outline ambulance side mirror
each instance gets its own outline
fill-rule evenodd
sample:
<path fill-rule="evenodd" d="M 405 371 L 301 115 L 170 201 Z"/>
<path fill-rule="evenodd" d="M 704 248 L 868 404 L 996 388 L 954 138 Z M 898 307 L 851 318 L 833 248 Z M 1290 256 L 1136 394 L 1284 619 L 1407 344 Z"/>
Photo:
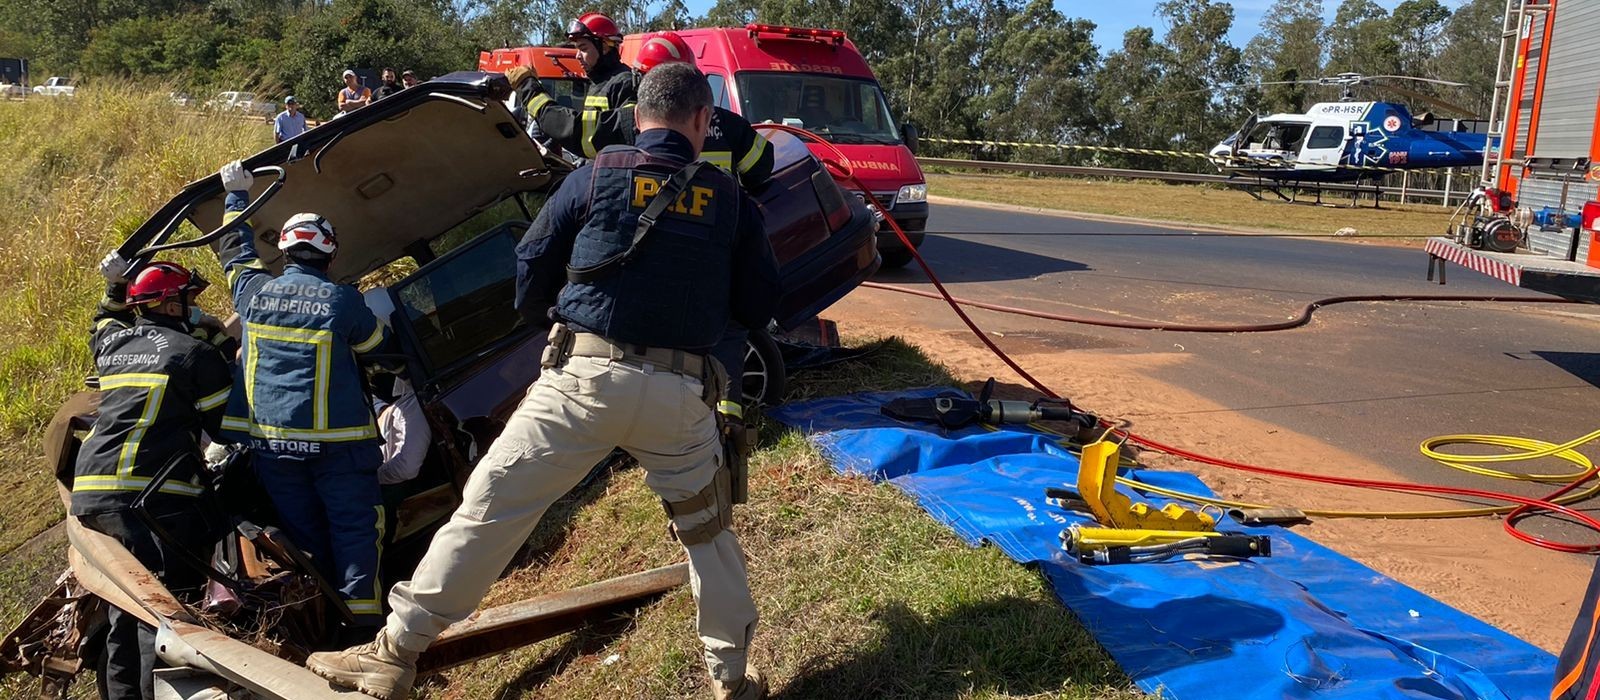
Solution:
<path fill-rule="evenodd" d="M 903 141 L 908 150 L 914 155 L 919 151 L 920 145 L 920 130 L 914 122 L 904 122 L 901 127 Z"/>

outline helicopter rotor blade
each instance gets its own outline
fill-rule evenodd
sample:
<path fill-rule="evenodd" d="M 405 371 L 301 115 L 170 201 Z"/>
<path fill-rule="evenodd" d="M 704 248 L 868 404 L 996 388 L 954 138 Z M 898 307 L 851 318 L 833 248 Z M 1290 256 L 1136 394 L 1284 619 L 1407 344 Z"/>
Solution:
<path fill-rule="evenodd" d="M 1475 111 L 1440 98 L 1412 89 L 1396 85 L 1386 85 L 1384 88 L 1421 102 L 1425 102 L 1446 112 L 1455 114 L 1460 117 L 1471 118 L 1478 116 Z"/>
<path fill-rule="evenodd" d="M 1376 80 L 1407 80 L 1447 86 L 1454 87 L 1467 87 L 1466 83 L 1429 78 L 1399 75 L 1376 75 L 1374 76 L 1365 76 L 1362 81 L 1364 83 L 1369 83 Z"/>

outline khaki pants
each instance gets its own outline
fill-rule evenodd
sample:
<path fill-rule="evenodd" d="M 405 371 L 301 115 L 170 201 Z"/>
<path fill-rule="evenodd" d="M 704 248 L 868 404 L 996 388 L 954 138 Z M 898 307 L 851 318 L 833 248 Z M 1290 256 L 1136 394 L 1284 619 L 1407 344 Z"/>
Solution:
<path fill-rule="evenodd" d="M 389 633 L 403 649 L 423 651 L 446 627 L 470 615 L 553 502 L 568 491 L 617 446 L 627 450 L 646 471 L 646 484 L 668 502 L 689 499 L 707 486 L 721 467 L 721 448 L 712 413 L 702 398 L 702 381 L 653 367 L 640 367 L 606 359 L 574 357 L 561 368 L 546 369 L 531 388 L 501 434 L 475 468 L 466 485 L 463 503 L 435 536 L 412 579 L 396 585 L 390 595 Z M 717 680 L 732 681 L 744 677 L 747 651 L 758 616 L 748 586 L 744 557 L 734 533 L 726 529 L 709 542 L 686 547 L 698 613 L 697 626 L 709 672 Z M 717 518 L 715 507 L 676 518 L 676 525 L 686 529 Z"/>

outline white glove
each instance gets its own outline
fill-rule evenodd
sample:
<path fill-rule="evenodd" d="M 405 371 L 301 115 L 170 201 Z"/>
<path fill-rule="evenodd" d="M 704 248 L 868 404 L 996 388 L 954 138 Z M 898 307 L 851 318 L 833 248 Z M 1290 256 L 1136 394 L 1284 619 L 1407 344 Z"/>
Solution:
<path fill-rule="evenodd" d="M 241 161 L 235 160 L 223 166 L 219 171 L 225 190 L 229 192 L 238 191 L 247 191 L 253 186 L 254 178 L 252 174 L 244 168 Z"/>
<path fill-rule="evenodd" d="M 104 257 L 100 263 L 99 270 L 102 277 L 109 283 L 115 284 L 127 281 L 126 274 L 131 264 L 128 260 L 121 257 L 117 251 L 113 250 Z"/>
<path fill-rule="evenodd" d="M 214 468 L 224 462 L 229 456 L 231 451 L 228 446 L 219 443 L 213 442 L 204 449 L 204 457 L 207 465 Z"/>

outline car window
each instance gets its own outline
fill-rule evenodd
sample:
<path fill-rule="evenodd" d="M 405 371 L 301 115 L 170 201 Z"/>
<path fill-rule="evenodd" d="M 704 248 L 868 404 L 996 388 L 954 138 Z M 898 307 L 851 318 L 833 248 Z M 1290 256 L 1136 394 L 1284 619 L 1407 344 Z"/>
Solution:
<path fill-rule="evenodd" d="M 573 79 L 541 78 L 540 81 L 546 93 L 555 99 L 558 104 L 575 109 L 581 109 L 586 92 L 585 82 Z"/>
<path fill-rule="evenodd" d="M 880 87 L 873 81 L 807 73 L 764 73 L 742 72 L 736 75 L 744 114 L 751 123 L 767 121 L 778 123 L 798 121 L 802 127 L 837 143 L 857 144 L 864 143 L 898 144 L 901 138 L 889 115 Z"/>
<path fill-rule="evenodd" d="M 436 255 L 441 256 L 462 245 L 471 241 L 484 232 L 509 221 L 531 221 L 531 216 L 541 208 L 546 197 L 544 193 L 522 193 L 520 206 L 517 198 L 508 198 L 499 202 L 429 242 L 429 248 Z"/>
<path fill-rule="evenodd" d="M 731 104 L 727 92 L 726 78 L 719 74 L 708 74 L 707 79 L 713 93 L 713 100 L 715 105 L 724 109 L 731 109 Z"/>
<path fill-rule="evenodd" d="M 393 288 L 399 314 L 415 337 L 424 363 L 437 372 L 471 357 L 525 325 L 524 319 L 514 308 L 516 267 L 514 253 L 521 228 L 507 224 L 438 260 Z"/>
<path fill-rule="evenodd" d="M 1313 129 L 1307 143 L 1307 148 L 1322 149 L 1339 147 L 1343 143 L 1344 137 L 1343 128 L 1335 126 L 1320 126 Z"/>
<path fill-rule="evenodd" d="M 789 133 L 763 129 L 758 132 L 768 139 L 773 148 L 774 156 L 773 172 L 782 170 L 812 155 L 809 149 L 801 139 Z"/>

